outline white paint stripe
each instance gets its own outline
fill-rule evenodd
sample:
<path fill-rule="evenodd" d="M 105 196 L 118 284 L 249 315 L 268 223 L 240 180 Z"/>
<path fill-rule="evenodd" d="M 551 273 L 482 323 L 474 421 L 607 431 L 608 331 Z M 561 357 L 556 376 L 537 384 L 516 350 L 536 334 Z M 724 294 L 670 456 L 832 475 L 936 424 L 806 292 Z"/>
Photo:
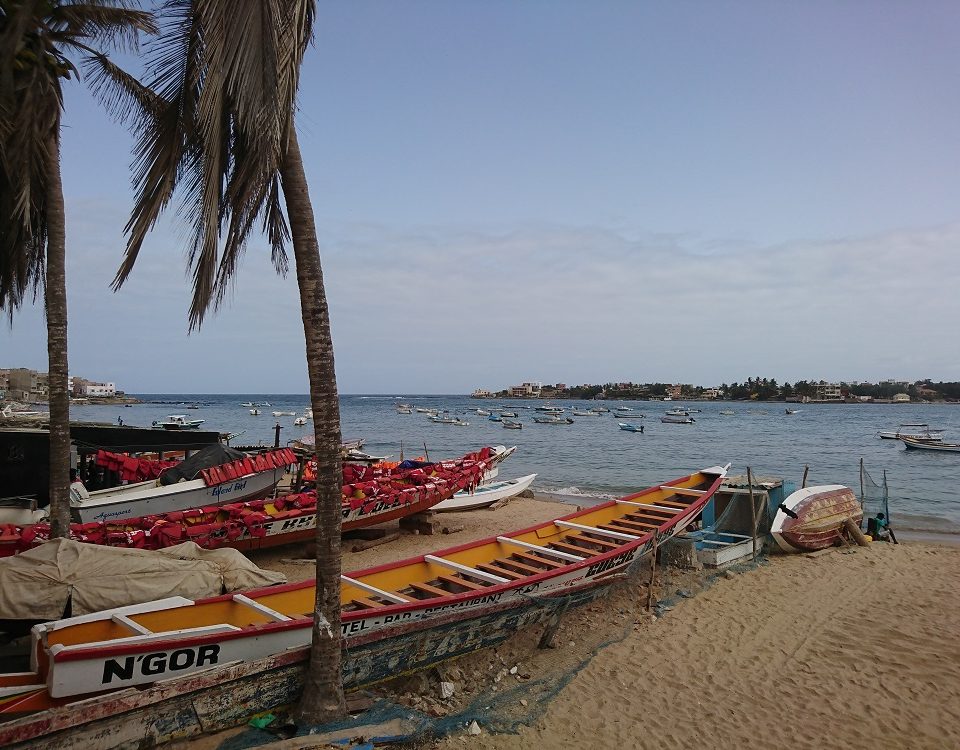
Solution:
<path fill-rule="evenodd" d="M 341 581 L 347 583 L 370 593 L 372 593 L 394 603 L 409 603 L 409 599 L 400 595 L 386 591 L 352 578 L 345 575 L 341 575 Z"/>
<path fill-rule="evenodd" d="M 289 621 L 293 619 L 255 600 L 253 600 L 242 594 L 237 593 L 232 596 L 234 601 L 245 605 L 277 621 Z"/>
<path fill-rule="evenodd" d="M 55 644 L 49 647 L 49 654 L 54 657 L 61 652 L 110 646 L 131 645 L 142 643 L 148 643 L 163 640 L 176 640 L 184 638 L 230 632 L 239 631 L 243 628 L 224 623 L 220 624 L 152 633 L 148 635 L 141 635 L 96 642 L 83 642 L 69 645 Z"/>
<path fill-rule="evenodd" d="M 508 579 L 467 566 L 428 554 L 424 559 L 428 561 L 481 579 L 495 583 L 508 583 Z"/>
<path fill-rule="evenodd" d="M 147 635 L 153 632 L 144 626 L 132 620 L 128 617 L 122 614 L 114 613 L 111 618 L 113 622 L 124 626 L 141 635 Z"/>
<path fill-rule="evenodd" d="M 540 552 L 571 562 L 579 562 L 585 559 L 572 554 L 525 542 L 508 537 L 502 536 L 498 536 L 496 540 L 502 543 L 515 545 L 526 549 Z"/>
<path fill-rule="evenodd" d="M 633 541 L 639 539 L 640 537 L 626 533 L 616 532 L 585 525 L 568 522 L 568 521 L 557 520 L 553 522 L 559 527 L 577 529 L 587 531 L 611 538 L 627 541 Z"/>

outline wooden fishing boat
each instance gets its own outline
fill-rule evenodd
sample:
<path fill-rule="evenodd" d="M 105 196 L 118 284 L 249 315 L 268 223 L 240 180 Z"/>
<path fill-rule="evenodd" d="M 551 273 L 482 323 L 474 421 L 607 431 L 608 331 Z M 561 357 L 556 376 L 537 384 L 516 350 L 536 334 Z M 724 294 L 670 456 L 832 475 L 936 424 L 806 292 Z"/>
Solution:
<path fill-rule="evenodd" d="M 554 416 L 548 416 L 544 417 L 534 417 L 534 422 L 541 424 L 573 424 L 574 422 L 573 418 Z"/>
<path fill-rule="evenodd" d="M 786 552 L 813 551 L 831 546 L 839 540 L 846 521 L 851 520 L 859 525 L 863 515 L 860 504 L 852 490 L 842 485 L 824 485 L 804 488 L 789 495 L 779 507 L 772 522 L 771 533 L 779 546 Z"/>
<path fill-rule="evenodd" d="M 119 547 L 160 549 L 191 540 L 203 548 L 230 547 L 246 551 L 312 540 L 316 526 L 316 493 L 309 491 L 275 498 L 194 508 L 187 511 L 100 523 L 71 524 L 70 537 L 77 541 Z M 460 492 L 476 486 L 490 475 L 498 462 L 514 451 L 498 446 L 467 454 L 460 459 L 435 463 L 409 462 L 388 469 L 349 464 L 343 466 L 342 530 L 347 531 L 393 520 L 427 510 Z M 0 524 L 0 556 L 13 555 L 50 539 L 49 523 L 22 526 Z"/>
<path fill-rule="evenodd" d="M 662 423 L 681 424 L 691 424 L 695 422 L 694 418 L 680 415 L 667 413 L 659 418 Z"/>
<path fill-rule="evenodd" d="M 117 747 L 132 739 L 141 746 L 223 726 L 216 719 L 205 726 L 197 714 L 213 715 L 211 702 L 220 708 L 221 720 L 236 721 L 289 700 L 306 655 L 313 623 L 314 584 L 308 581 L 195 601 L 173 598 L 37 625 L 31 633 L 31 672 L 0 675 L 0 719 L 41 711 L 0 726 L 0 746 L 30 742 L 53 732 L 69 730 L 70 743 L 93 736 L 92 718 L 102 717 L 108 721 L 97 725 L 97 748 Z M 695 474 L 516 532 L 341 576 L 341 632 L 346 656 L 343 679 L 348 687 L 362 686 L 493 643 L 514 629 L 541 622 L 555 610 L 536 604 L 563 598 L 572 603 L 588 602 L 652 549 L 654 538 L 671 538 L 689 526 L 721 485 L 727 467 L 711 467 Z M 183 696 L 190 696 L 194 709 L 180 716 Z"/>
<path fill-rule="evenodd" d="M 465 511 L 488 507 L 496 502 L 516 496 L 528 488 L 537 475 L 531 474 L 520 478 L 495 482 L 478 487 L 472 491 L 463 490 L 433 506 L 432 510 L 442 512 Z"/>
<path fill-rule="evenodd" d="M 901 441 L 907 449 L 918 450 L 960 453 L 960 444 L 947 443 L 928 439 L 920 439 L 901 437 Z"/>
<path fill-rule="evenodd" d="M 505 429 L 522 429 L 523 425 L 521 422 L 508 419 L 503 419 L 502 424 Z"/>
<path fill-rule="evenodd" d="M 631 423 L 618 422 L 618 426 L 620 430 L 637 433 L 643 433 L 645 429 L 641 426 L 635 425 Z"/>

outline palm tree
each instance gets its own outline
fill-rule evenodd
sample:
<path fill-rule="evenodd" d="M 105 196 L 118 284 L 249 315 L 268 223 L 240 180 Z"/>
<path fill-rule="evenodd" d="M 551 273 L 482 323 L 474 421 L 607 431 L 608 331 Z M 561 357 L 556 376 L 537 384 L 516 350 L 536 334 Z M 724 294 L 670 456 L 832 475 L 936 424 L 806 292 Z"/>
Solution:
<path fill-rule="evenodd" d="M 60 131 L 63 102 L 61 83 L 76 72 L 69 55 L 95 59 L 98 52 L 90 45 L 135 46 L 138 31 L 153 31 L 151 16 L 120 0 L 90 0 L 83 2 L 44 0 L 0 0 L 0 305 L 11 317 L 32 289 L 35 298 L 43 288 L 47 329 L 50 423 L 49 428 L 49 483 L 51 536 L 67 536 L 70 522 L 69 493 L 70 446 L 65 265 L 66 234 L 64 202 L 60 169 Z"/>
<path fill-rule="evenodd" d="M 113 284 L 118 290 L 131 273 L 145 237 L 182 183 L 186 191 L 181 210 L 193 227 L 188 256 L 194 292 L 189 313 L 190 331 L 201 325 L 207 312 L 221 304 L 253 227 L 259 220 L 271 244 L 273 265 L 283 275 L 288 269 L 286 243 L 292 239 L 306 346 L 306 358 L 314 420 L 318 493 L 316 600 L 310 667 L 300 710 L 302 720 L 316 724 L 345 714 L 340 667 L 340 562 L 341 476 L 339 408 L 329 316 L 312 207 L 293 121 L 301 60 L 312 34 L 316 0 L 167 0 L 158 12 L 162 32 L 151 44 L 144 85 L 106 64 L 99 65 L 98 86 L 115 115 L 132 123 L 137 138 L 134 181 L 137 196 L 129 223 L 126 255 Z"/>

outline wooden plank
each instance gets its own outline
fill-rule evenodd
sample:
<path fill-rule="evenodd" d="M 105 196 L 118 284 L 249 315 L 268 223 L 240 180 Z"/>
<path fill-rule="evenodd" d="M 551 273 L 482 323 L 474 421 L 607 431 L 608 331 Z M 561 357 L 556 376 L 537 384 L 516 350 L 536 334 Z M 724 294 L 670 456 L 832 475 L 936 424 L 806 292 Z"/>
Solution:
<path fill-rule="evenodd" d="M 461 573 L 474 576 L 482 580 L 488 581 L 492 583 L 504 583 L 508 580 L 502 578 L 466 565 L 461 564 L 447 559 L 428 554 L 423 557 L 426 561 L 454 570 Z"/>
<path fill-rule="evenodd" d="M 657 505 L 664 505 L 677 508 L 678 510 L 682 510 L 688 508 L 689 504 L 674 501 L 663 499 L 657 501 Z"/>
<path fill-rule="evenodd" d="M 409 583 L 409 587 L 417 591 L 428 594 L 433 597 L 441 596 L 446 597 L 450 595 L 450 592 L 433 586 L 429 584 L 414 581 Z"/>
<path fill-rule="evenodd" d="M 569 539 L 592 544 L 599 546 L 606 550 L 616 549 L 622 545 L 622 543 L 617 543 L 589 536 L 585 534 L 576 534 L 566 537 Z M 625 533 L 624 536 L 628 536 Z"/>
<path fill-rule="evenodd" d="M 441 575 L 437 577 L 439 580 L 471 590 L 480 590 L 485 588 L 488 586 L 454 576 L 446 575 Z"/>
<path fill-rule="evenodd" d="M 395 592 L 388 592 L 345 575 L 341 575 L 341 581 L 383 598 L 394 603 L 408 603 L 411 599 Z"/>
<path fill-rule="evenodd" d="M 633 524 L 648 528 L 659 528 L 663 521 L 662 519 L 657 519 L 651 518 L 638 514 L 628 514 L 618 520 L 626 521 Z M 650 523 L 653 521 L 660 521 L 660 523 Z"/>
<path fill-rule="evenodd" d="M 514 552 L 513 555 L 547 567 L 547 569 L 555 569 L 565 567 L 566 563 L 557 562 L 540 556 L 532 552 L 521 552 Z"/>
<path fill-rule="evenodd" d="M 625 529 L 629 531 L 635 531 L 644 534 L 650 530 L 657 527 L 646 524 L 641 524 L 637 522 L 627 520 L 618 518 L 610 520 L 610 524 L 613 525 L 614 530 L 621 530 Z"/>
<path fill-rule="evenodd" d="M 615 532 L 610 532 L 605 530 L 601 531 L 597 527 L 574 523 L 561 520 L 558 520 L 553 523 L 562 528 L 568 528 L 575 529 L 587 532 L 594 532 L 608 537 L 612 537 L 620 539 L 624 541 L 635 541 L 638 537 L 632 535 Z"/>
<path fill-rule="evenodd" d="M 583 556 L 574 555 L 550 549 L 542 546 L 522 541 L 508 537 L 498 536 L 497 540 L 502 543 L 521 547 L 536 553 L 542 553 L 549 554 L 560 559 L 572 562 L 579 562 L 586 558 L 581 557 Z"/>
<path fill-rule="evenodd" d="M 502 567 L 507 565 L 512 566 L 520 571 L 530 575 L 538 575 L 544 572 L 544 569 L 535 567 L 519 561 L 510 557 L 500 558 L 494 560 L 496 564 Z"/>
<path fill-rule="evenodd" d="M 483 563 L 476 566 L 479 568 L 506 577 L 512 580 L 522 579 L 528 577 L 524 575 L 511 570 L 504 569 L 492 563 Z"/>
<path fill-rule="evenodd" d="M 281 613 L 240 593 L 234 593 L 231 598 L 237 603 L 242 604 L 276 621 L 290 621 L 292 618 Z"/>
<path fill-rule="evenodd" d="M 595 550 L 591 550 L 586 548 L 570 544 L 560 541 L 551 542 L 551 546 L 556 548 L 558 547 L 563 551 L 583 553 L 589 556 L 596 556 L 602 553 Z"/>
<path fill-rule="evenodd" d="M 667 485 L 661 485 L 659 489 L 681 495 L 696 497 L 706 494 L 706 490 L 700 490 L 689 488 L 678 487 Z"/>
<path fill-rule="evenodd" d="M 359 607 L 366 609 L 371 609 L 383 606 L 385 606 L 384 604 L 365 597 L 359 597 L 351 600 L 351 603 Z"/>

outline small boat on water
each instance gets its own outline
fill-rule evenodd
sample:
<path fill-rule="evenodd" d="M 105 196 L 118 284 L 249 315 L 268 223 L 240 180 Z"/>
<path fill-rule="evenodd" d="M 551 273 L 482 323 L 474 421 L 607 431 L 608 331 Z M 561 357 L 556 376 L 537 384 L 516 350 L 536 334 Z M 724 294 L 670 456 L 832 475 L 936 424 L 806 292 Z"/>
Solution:
<path fill-rule="evenodd" d="M 573 416 L 600 416 L 600 413 L 598 412 L 586 410 L 579 410 L 575 409 L 571 412 Z"/>
<path fill-rule="evenodd" d="M 674 416 L 686 417 L 690 416 L 690 412 L 686 409 L 682 408 L 674 408 L 666 412 L 667 415 Z"/>
<path fill-rule="evenodd" d="M 458 426 L 469 426 L 470 423 L 457 417 L 451 417 L 435 415 L 431 415 L 429 418 L 431 422 L 438 424 L 444 424 Z"/>
<path fill-rule="evenodd" d="M 719 410 L 718 414 L 724 416 L 731 416 L 735 415 L 735 411 L 729 409 Z"/>
<path fill-rule="evenodd" d="M 644 433 L 644 428 L 642 425 L 638 426 L 631 423 L 618 422 L 618 426 L 620 430 L 631 432 L 640 433 Z"/>
<path fill-rule="evenodd" d="M 301 426 L 305 425 L 307 421 L 306 417 L 300 416 L 295 418 L 293 424 L 296 426 Z"/>
<path fill-rule="evenodd" d="M 478 408 L 475 413 L 479 416 L 491 416 L 491 412 L 487 410 Z"/>
<path fill-rule="evenodd" d="M 488 417 L 488 421 L 497 422 L 502 422 L 502 416 L 498 414 L 490 414 Z"/>
<path fill-rule="evenodd" d="M 792 415 L 796 414 L 800 410 L 796 409 L 785 408 L 785 414 L 788 415 Z"/>
<path fill-rule="evenodd" d="M 152 427 L 156 429 L 177 430 L 197 429 L 206 420 L 200 419 L 189 419 L 187 415 L 170 415 L 162 420 L 153 420 Z"/>
<path fill-rule="evenodd" d="M 293 411 L 280 410 L 272 411 L 272 416 L 276 417 L 285 416 L 295 416 L 297 412 Z"/>
<path fill-rule="evenodd" d="M 813 551 L 830 547 L 839 540 L 846 521 L 850 520 L 859 525 L 862 519 L 863 513 L 859 502 L 851 489 L 841 485 L 824 485 L 800 489 L 788 496 L 781 504 L 774 517 L 771 528 L 771 534 L 784 552 Z"/>
<path fill-rule="evenodd" d="M 948 443 L 936 440 L 920 440 L 912 438 L 901 437 L 900 439 L 906 448 L 912 450 L 920 450 L 938 452 L 960 453 L 960 444 Z"/>
<path fill-rule="evenodd" d="M 511 411 L 499 411 L 501 418 L 507 417 L 508 418 L 515 418 L 519 415 L 515 412 Z"/>
<path fill-rule="evenodd" d="M 589 410 L 595 412 L 600 413 L 607 413 L 611 410 L 610 409 L 601 406 L 599 407 L 594 407 Z"/>
<path fill-rule="evenodd" d="M 412 408 L 406 407 L 397 407 L 396 409 L 396 413 L 399 414 L 412 414 L 413 412 Z"/>
<path fill-rule="evenodd" d="M 502 419 L 502 424 L 505 429 L 522 429 L 523 425 L 522 423 L 517 421 L 506 419 Z"/>
<path fill-rule="evenodd" d="M 203 680 L 215 670 L 219 710 L 241 703 L 244 711 L 232 718 L 243 722 L 247 715 L 290 701 L 303 683 L 283 684 L 272 678 L 271 671 L 306 659 L 314 623 L 315 583 L 310 580 L 199 600 L 175 597 L 38 625 L 31 631 L 32 670 L 0 675 L 0 718 L 16 717 L 27 709 L 43 713 L 0 724 L 0 745 L 34 741 L 53 731 L 73 733 L 80 727 L 125 711 L 121 724 L 99 725 L 99 747 L 116 747 L 122 739 L 109 733 L 168 740 L 173 733 L 187 734 L 182 723 L 169 721 L 171 702 L 196 689 L 190 678 Z M 543 621 L 557 610 L 534 605 L 554 598 L 585 594 L 577 603 L 592 601 L 652 550 L 655 537 L 661 545 L 690 526 L 721 485 L 728 467 L 717 466 L 531 527 L 437 552 L 341 576 L 341 625 L 345 648 L 344 685 L 349 688 L 370 684 L 402 669 L 422 668 L 480 646 L 475 640 L 459 650 L 452 641 L 446 648 L 424 642 L 438 627 L 450 642 L 453 625 L 458 633 L 506 626 L 501 616 L 529 614 L 524 626 Z M 254 690 L 241 701 L 230 688 L 255 669 L 256 680 L 285 690 Z M 145 731 L 136 708 L 147 705 L 151 722 L 165 720 L 166 735 Z M 132 702 L 122 712 L 113 700 L 119 690 Z M 162 681 L 167 711 L 151 684 Z M 75 706 L 64 705 L 93 694 L 98 698 Z M 258 663 L 285 655 L 283 662 Z"/>
<path fill-rule="evenodd" d="M 247 401 L 248 402 L 244 402 L 240 403 L 240 406 L 245 407 L 253 407 L 255 403 L 251 402 Z"/>
<path fill-rule="evenodd" d="M 501 500 L 516 496 L 528 488 L 537 475 L 531 474 L 517 479 L 498 481 L 478 487 L 472 491 L 464 490 L 457 493 L 452 497 L 433 506 L 432 510 L 443 512 L 466 511 L 487 507 Z"/>
<path fill-rule="evenodd" d="M 677 414 L 668 414 L 661 416 L 660 420 L 662 423 L 681 424 L 690 424 L 695 422 L 694 418 Z"/>
<path fill-rule="evenodd" d="M 534 422 L 542 424 L 573 424 L 574 422 L 573 418 L 554 416 L 546 416 L 542 417 L 534 417 Z"/>
<path fill-rule="evenodd" d="M 261 413 L 260 409 L 256 408 L 253 408 L 249 410 L 249 414 L 253 416 L 259 416 Z"/>
<path fill-rule="evenodd" d="M 614 418 L 621 419 L 644 419 L 645 415 L 641 413 L 632 411 L 624 413 L 624 412 L 615 411 L 613 414 Z"/>
<path fill-rule="evenodd" d="M 942 442 L 942 437 L 943 429 L 932 429 L 927 423 L 902 423 L 896 431 L 882 431 L 878 432 L 878 436 L 882 439 L 894 439 L 899 440 L 904 438 L 916 440 Z"/>
<path fill-rule="evenodd" d="M 561 407 L 550 405 L 536 406 L 534 410 L 541 412 L 551 414 L 558 414 L 563 413 L 564 409 L 565 408 Z"/>

